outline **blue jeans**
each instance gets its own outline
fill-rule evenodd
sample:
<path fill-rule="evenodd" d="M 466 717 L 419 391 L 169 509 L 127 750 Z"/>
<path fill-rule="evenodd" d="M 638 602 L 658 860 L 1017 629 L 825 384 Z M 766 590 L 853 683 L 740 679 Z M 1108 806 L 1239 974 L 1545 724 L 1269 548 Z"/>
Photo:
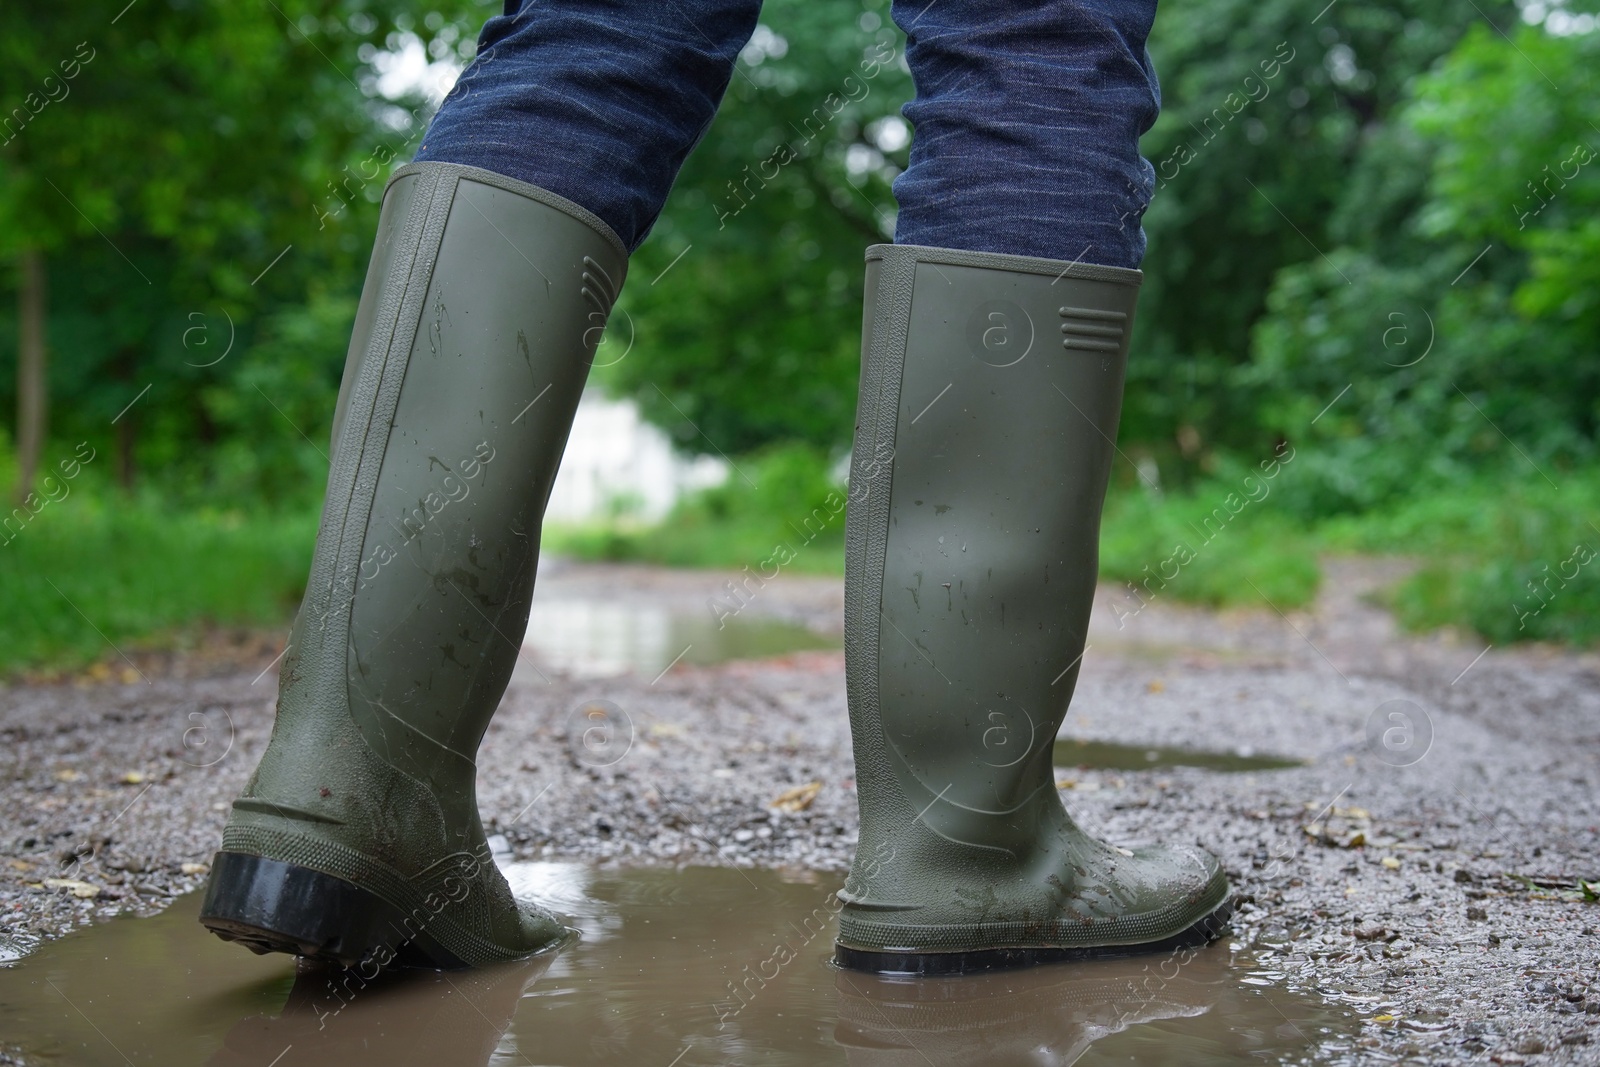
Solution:
<path fill-rule="evenodd" d="M 1139 223 L 1154 188 L 1154 168 L 1138 154 L 1138 138 L 1157 118 L 1160 90 L 1144 45 L 1155 15 L 1156 0 L 895 0 L 891 15 L 908 36 L 906 55 L 917 93 L 903 111 L 915 130 L 908 169 L 893 184 L 899 207 L 896 242 L 1136 267 L 1146 243 Z M 416 159 L 475 165 L 529 182 L 574 200 L 606 221 L 631 251 L 648 236 L 684 160 L 709 126 L 730 79 L 737 56 L 755 28 L 761 0 L 506 0 L 506 13 L 486 22 L 476 57 L 434 118 Z"/>

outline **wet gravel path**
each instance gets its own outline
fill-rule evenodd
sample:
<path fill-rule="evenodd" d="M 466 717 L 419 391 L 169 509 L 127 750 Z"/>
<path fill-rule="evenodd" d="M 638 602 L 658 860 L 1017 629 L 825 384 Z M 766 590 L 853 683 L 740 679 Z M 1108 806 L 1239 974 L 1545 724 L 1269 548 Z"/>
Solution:
<path fill-rule="evenodd" d="M 1307 761 L 1288 770 L 1227 774 L 1183 767 L 1135 772 L 1062 767 L 1058 775 L 1071 811 L 1090 829 L 1125 844 L 1152 839 L 1199 842 L 1222 855 L 1245 901 L 1234 932 L 1292 985 L 1356 1007 L 1366 1019 L 1355 1055 L 1360 1062 L 1600 1064 L 1600 903 L 1586 901 L 1582 882 L 1600 880 L 1600 657 L 1548 649 L 1488 650 L 1470 637 L 1405 638 L 1363 597 L 1397 573 L 1392 565 L 1334 561 L 1317 610 L 1283 616 L 1273 608 L 1219 614 L 1154 603 L 1132 616 L 1115 590 L 1103 591 L 1079 690 L 1063 736 L 1112 742 L 1277 754 Z M 525 656 L 481 754 L 480 795 L 486 819 L 521 858 L 585 858 L 603 862 L 792 865 L 836 869 L 847 865 L 856 832 L 841 652 L 809 652 L 772 660 L 670 669 L 659 677 L 562 675 Z M 142 663 L 148 684 L 119 669 L 54 684 L 0 687 L 0 956 L 118 911 L 152 912 L 199 884 L 231 801 L 261 752 L 270 731 L 275 675 L 259 652 L 232 665 L 195 659 Z M 541 576 L 541 596 L 641 603 L 700 613 L 726 576 L 619 568 L 554 566 Z M 746 610 L 837 632 L 843 600 L 836 580 L 796 578 L 769 583 Z M 801 791 L 788 813 L 768 805 L 789 790 Z"/>

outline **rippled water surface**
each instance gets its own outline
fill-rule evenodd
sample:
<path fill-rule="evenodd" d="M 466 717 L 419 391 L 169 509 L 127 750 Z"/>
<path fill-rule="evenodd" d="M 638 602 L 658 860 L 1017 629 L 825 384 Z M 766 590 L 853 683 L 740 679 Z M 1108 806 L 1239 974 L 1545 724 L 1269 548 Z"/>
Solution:
<path fill-rule="evenodd" d="M 0 970 L 0 1046 L 31 1064 L 389 1067 L 457 1067 L 609 1064 L 650 1067 L 750 1064 L 892 1067 L 1101 1064 L 1192 1065 L 1344 1061 L 1358 1022 L 1352 1013 L 1285 990 L 1279 975 L 1232 956 L 1226 940 L 1203 951 L 956 979 L 896 981 L 836 970 L 830 962 L 836 875 L 719 868 L 603 870 L 567 864 L 514 864 L 506 872 L 519 892 L 534 893 L 567 916 L 582 936 L 562 951 L 519 964 L 474 972 L 412 974 L 371 983 L 279 956 L 257 957 L 211 936 L 196 923 L 197 893 L 150 919 L 121 919 L 78 931 Z"/>

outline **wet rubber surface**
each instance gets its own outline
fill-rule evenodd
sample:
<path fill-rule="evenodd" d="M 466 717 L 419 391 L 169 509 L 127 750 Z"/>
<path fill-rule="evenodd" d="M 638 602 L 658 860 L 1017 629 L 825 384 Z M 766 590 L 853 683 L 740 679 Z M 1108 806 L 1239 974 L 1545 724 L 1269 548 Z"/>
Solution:
<path fill-rule="evenodd" d="M 199 894 L 189 894 L 156 918 L 114 920 L 68 934 L 0 972 L 0 1046 L 28 1064 L 298 1067 L 302 1065 L 458 1067 L 617 1064 L 676 1067 L 718 1064 L 844 1064 L 867 1067 L 1140 1063 L 1194 1065 L 1346 1060 L 1359 1022 L 1353 1014 L 1284 988 L 1283 977 L 1233 953 L 1228 937 L 1204 950 L 953 979 L 894 981 L 841 971 L 830 965 L 837 874 L 722 868 L 599 870 L 579 864 L 514 864 L 507 872 L 519 893 L 536 893 L 582 932 L 566 949 L 519 964 L 471 972 L 416 973 L 373 980 L 276 956 L 258 957 L 211 937 L 195 922 Z"/>

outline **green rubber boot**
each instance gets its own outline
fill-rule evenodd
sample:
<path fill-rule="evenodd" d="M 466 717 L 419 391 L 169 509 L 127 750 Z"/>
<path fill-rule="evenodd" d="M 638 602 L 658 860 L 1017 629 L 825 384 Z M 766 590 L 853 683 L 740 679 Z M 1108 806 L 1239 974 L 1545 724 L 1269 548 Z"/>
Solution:
<path fill-rule="evenodd" d="M 862 375 L 847 527 L 846 640 L 848 691 L 861 821 L 857 858 L 843 892 L 836 960 L 845 967 L 891 973 L 947 974 L 1173 947 L 1217 936 L 1228 915 L 1228 881 L 1212 855 L 1190 848 L 1119 849 L 1083 834 L 1064 810 L 1053 781 L 1052 748 L 1076 683 L 1096 581 L 1099 525 L 1114 449 L 1139 271 L 902 245 L 879 246 L 868 250 Z"/>
<path fill-rule="evenodd" d="M 529 616 L 542 516 L 594 351 L 624 276 L 627 250 L 599 218 L 557 195 L 483 170 L 424 162 L 397 170 L 388 187 L 336 411 L 328 488 L 308 585 L 281 668 L 277 716 L 270 744 L 233 810 L 210 875 L 200 921 L 219 935 L 250 947 L 373 967 L 394 963 L 454 968 L 520 958 L 561 941 L 567 932 L 552 914 L 516 901 L 489 856 L 475 798 L 475 752 L 511 676 Z"/>

